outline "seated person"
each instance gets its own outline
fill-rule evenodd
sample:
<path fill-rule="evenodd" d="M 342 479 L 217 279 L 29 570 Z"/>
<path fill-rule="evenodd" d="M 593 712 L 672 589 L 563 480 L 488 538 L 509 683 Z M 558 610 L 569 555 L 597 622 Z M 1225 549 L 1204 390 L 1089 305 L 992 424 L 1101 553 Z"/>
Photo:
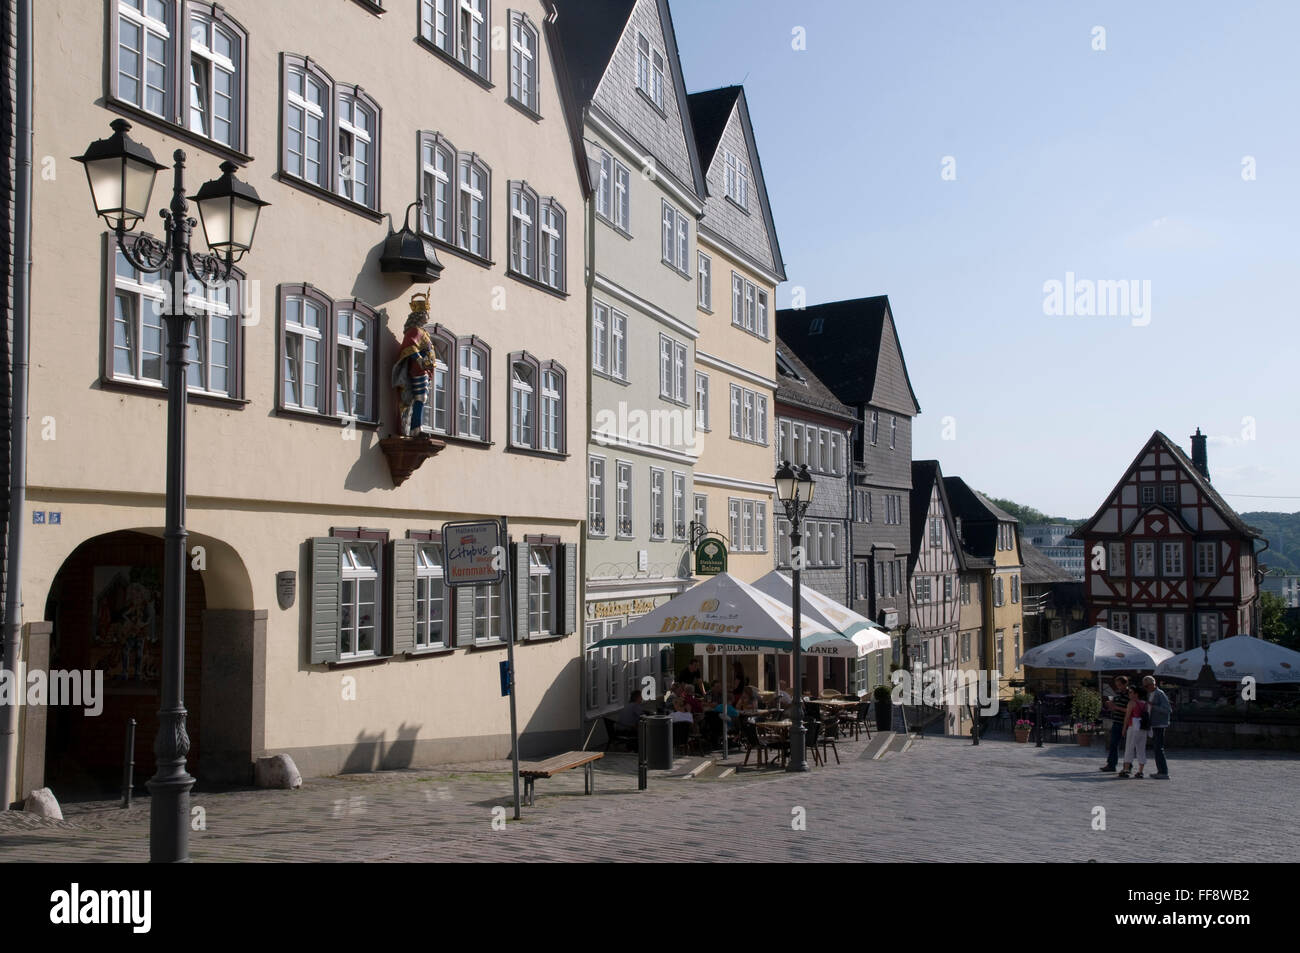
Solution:
<path fill-rule="evenodd" d="M 624 728 L 637 728 L 643 712 L 640 693 L 634 690 L 630 694 L 627 704 L 621 709 L 617 719 L 617 724 Z"/>
<path fill-rule="evenodd" d="M 686 706 L 686 704 L 680 696 L 673 700 L 673 709 L 670 715 L 672 723 L 682 722 L 693 724 L 694 720 L 693 716 Z"/>
<path fill-rule="evenodd" d="M 725 714 L 723 704 L 720 702 L 711 710 L 724 715 L 726 719 L 733 719 L 738 715 L 738 711 L 734 706 L 729 703 L 725 705 Z"/>
<path fill-rule="evenodd" d="M 793 699 L 788 690 L 787 684 L 783 682 L 779 684 L 777 695 L 777 706 L 783 708 L 791 704 Z"/>
<path fill-rule="evenodd" d="M 742 692 L 739 708 L 742 711 L 756 711 L 761 707 L 759 701 L 758 693 L 753 685 L 746 685 Z"/>
<path fill-rule="evenodd" d="M 682 698 L 688 710 L 694 714 L 699 714 L 703 712 L 703 706 L 699 698 L 693 690 L 690 685 L 687 685 L 683 693 Z"/>

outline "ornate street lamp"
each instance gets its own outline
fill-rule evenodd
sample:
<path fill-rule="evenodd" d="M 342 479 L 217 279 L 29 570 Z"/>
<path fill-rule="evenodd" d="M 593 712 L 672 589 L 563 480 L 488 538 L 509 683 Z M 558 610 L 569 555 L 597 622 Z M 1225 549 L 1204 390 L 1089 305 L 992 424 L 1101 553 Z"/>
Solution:
<path fill-rule="evenodd" d="M 784 460 L 774 477 L 777 498 L 783 505 L 786 517 L 791 525 L 791 544 L 793 579 L 793 631 L 792 680 L 793 686 L 792 723 L 790 735 L 790 752 L 786 770 L 791 772 L 806 772 L 808 768 L 806 757 L 802 675 L 801 623 L 801 571 L 804 560 L 801 548 L 801 522 L 813 499 L 815 485 L 806 464 L 797 469 Z"/>
<path fill-rule="evenodd" d="M 190 747 L 183 696 L 186 547 L 185 512 L 186 413 L 190 322 L 184 299 L 187 275 L 209 286 L 228 281 L 234 264 L 250 247 L 261 208 L 266 206 L 252 187 L 234 178 L 235 165 L 223 162 L 221 178 L 205 183 L 195 198 L 210 253 L 202 254 L 191 251 L 192 228 L 199 222 L 190 217 L 183 180 L 185 153 L 174 151 L 174 187 L 169 209 L 160 213 L 165 223 L 163 240 L 140 234 L 128 241 L 126 237 L 147 214 L 155 177 L 162 168 L 147 148 L 127 136 L 131 124 L 120 118 L 112 122 L 113 136 L 93 142 L 78 160 L 85 167 L 96 212 L 114 231 L 119 249 L 136 269 L 161 276 L 167 298 L 162 317 L 166 325 L 168 410 L 166 461 L 166 515 L 164 573 L 164 626 L 162 656 L 162 694 L 156 745 L 157 773 L 146 783 L 150 791 L 150 858 L 152 862 L 188 862 L 189 795 L 195 779 L 185 769 Z"/>

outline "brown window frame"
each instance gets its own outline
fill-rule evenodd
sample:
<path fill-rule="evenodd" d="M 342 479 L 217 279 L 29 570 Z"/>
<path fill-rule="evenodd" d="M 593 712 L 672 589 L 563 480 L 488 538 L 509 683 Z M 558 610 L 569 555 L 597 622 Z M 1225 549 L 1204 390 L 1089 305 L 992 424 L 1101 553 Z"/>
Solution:
<path fill-rule="evenodd" d="M 357 298 L 334 299 L 309 283 L 282 284 L 277 287 L 277 348 L 275 409 L 278 413 L 346 423 L 353 422 L 358 426 L 377 426 L 382 417 L 382 396 L 390 389 L 379 386 L 382 315 L 379 310 Z M 285 324 L 287 299 L 290 295 L 309 298 L 324 308 L 324 324 L 321 335 L 324 352 L 320 363 L 322 370 L 320 387 L 325 391 L 317 410 L 285 404 L 284 367 L 287 337 Z M 364 313 L 372 323 L 374 333 L 370 348 L 371 416 L 364 418 L 342 414 L 336 404 L 338 353 L 338 312 L 342 307 Z"/>

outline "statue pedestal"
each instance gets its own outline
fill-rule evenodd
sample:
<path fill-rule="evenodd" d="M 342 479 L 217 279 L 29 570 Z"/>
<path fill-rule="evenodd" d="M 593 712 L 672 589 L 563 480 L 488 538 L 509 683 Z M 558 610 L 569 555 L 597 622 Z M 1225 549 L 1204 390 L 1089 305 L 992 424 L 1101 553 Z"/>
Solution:
<path fill-rule="evenodd" d="M 379 441 L 380 448 L 387 459 L 394 485 L 399 487 L 428 458 L 440 452 L 447 445 L 444 441 L 425 436 L 392 436 Z"/>

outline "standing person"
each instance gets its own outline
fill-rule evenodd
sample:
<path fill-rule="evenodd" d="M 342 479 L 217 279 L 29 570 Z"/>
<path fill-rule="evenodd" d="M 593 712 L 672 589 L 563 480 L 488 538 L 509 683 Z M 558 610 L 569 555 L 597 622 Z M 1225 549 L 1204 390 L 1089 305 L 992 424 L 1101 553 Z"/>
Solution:
<path fill-rule="evenodd" d="M 1125 738 L 1125 759 L 1123 768 L 1118 777 L 1128 778 L 1134 762 L 1137 761 L 1137 771 L 1132 776 L 1136 779 L 1143 779 L 1146 754 L 1146 741 L 1150 733 L 1147 694 L 1141 686 L 1135 688 L 1125 712 L 1123 731 Z"/>
<path fill-rule="evenodd" d="M 731 694 L 733 703 L 738 704 L 744 689 L 748 682 L 742 663 L 737 659 L 733 664 L 733 685 Z"/>
<path fill-rule="evenodd" d="M 1143 680 L 1143 687 L 1147 690 L 1150 709 L 1150 721 L 1152 736 L 1153 753 L 1157 771 L 1152 777 L 1156 779 L 1169 779 L 1165 754 L 1165 732 L 1170 723 L 1172 711 L 1172 703 L 1166 694 L 1158 687 L 1154 676 L 1146 676 Z"/>
<path fill-rule="evenodd" d="M 1128 691 L 1128 680 L 1126 676 L 1120 675 L 1113 679 L 1114 693 L 1108 696 L 1104 704 L 1104 709 L 1107 713 L 1111 723 L 1107 761 L 1100 770 L 1104 772 L 1116 772 L 1123 736 L 1124 716 L 1130 701 Z"/>
<path fill-rule="evenodd" d="M 698 657 L 692 657 L 688 665 L 678 676 L 678 681 L 690 685 L 696 692 L 703 692 L 703 678 L 700 661 Z"/>

